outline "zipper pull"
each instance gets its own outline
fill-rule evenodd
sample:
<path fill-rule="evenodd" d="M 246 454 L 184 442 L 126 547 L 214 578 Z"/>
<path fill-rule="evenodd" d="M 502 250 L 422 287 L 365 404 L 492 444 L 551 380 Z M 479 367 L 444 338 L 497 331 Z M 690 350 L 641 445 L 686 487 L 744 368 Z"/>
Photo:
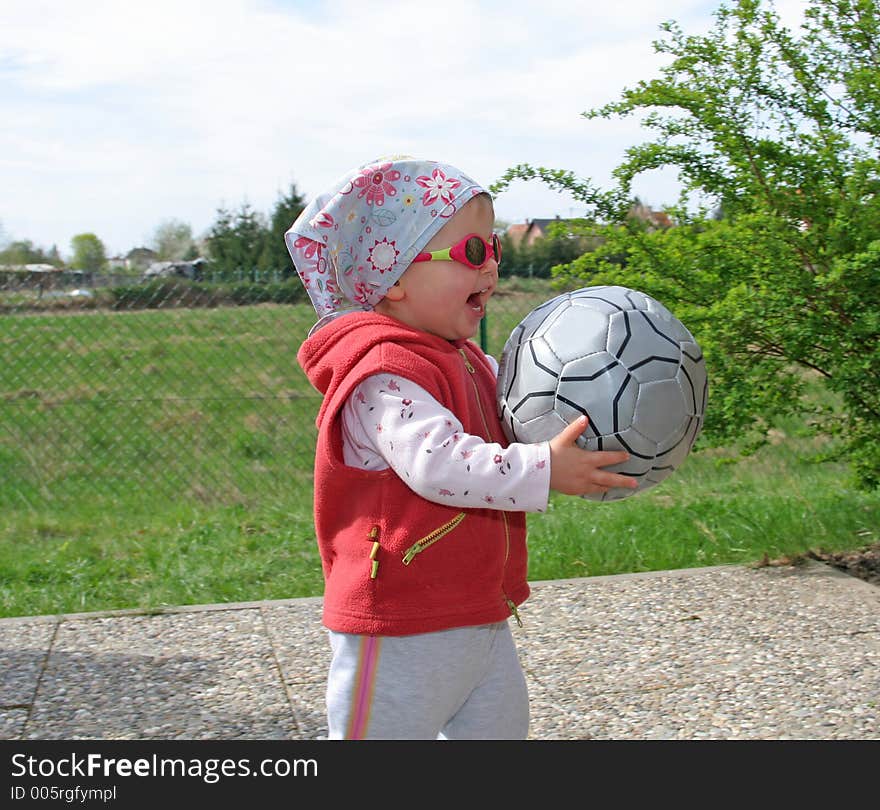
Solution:
<path fill-rule="evenodd" d="M 374 540 L 369 556 L 371 563 L 371 568 L 370 579 L 376 579 L 378 571 L 379 563 L 377 557 L 380 546 L 379 542 L 375 539 L 378 535 L 378 526 L 374 526 L 371 530 L 369 537 Z"/>
<path fill-rule="evenodd" d="M 409 565 L 413 559 L 421 550 L 419 543 L 416 543 L 407 550 L 404 555 L 402 561 L 404 565 Z"/>
<path fill-rule="evenodd" d="M 464 364 L 466 368 L 469 373 L 474 374 L 475 370 L 467 357 L 465 352 L 461 347 L 458 350 L 462 357 Z"/>
<path fill-rule="evenodd" d="M 374 580 L 377 576 L 379 561 L 376 559 L 380 546 L 377 540 L 372 546 L 369 557 L 371 561 L 371 571 L 370 578 Z"/>
<path fill-rule="evenodd" d="M 518 612 L 517 607 L 513 601 L 509 597 L 506 601 L 509 608 L 515 620 L 518 627 L 523 627 L 523 623 Z"/>

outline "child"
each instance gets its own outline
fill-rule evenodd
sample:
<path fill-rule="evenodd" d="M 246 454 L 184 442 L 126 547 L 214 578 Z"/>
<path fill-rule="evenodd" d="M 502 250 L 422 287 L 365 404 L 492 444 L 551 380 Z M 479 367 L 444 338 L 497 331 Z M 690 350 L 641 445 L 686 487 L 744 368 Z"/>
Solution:
<path fill-rule="evenodd" d="M 391 157 L 356 168 L 307 207 L 285 236 L 293 261 L 320 318 L 297 354 L 301 366 L 324 398 L 316 421 L 319 429 L 315 465 L 315 524 L 325 580 L 323 622 L 330 632 L 332 655 L 327 692 L 329 736 L 335 739 L 525 739 L 529 730 L 527 689 L 508 622 L 528 595 L 525 512 L 544 512 L 550 489 L 569 494 L 600 492 L 615 486 L 637 486 L 634 479 L 600 469 L 627 460 L 625 452 L 587 452 L 575 444 L 587 421 L 574 422 L 551 441 L 537 444 L 507 443 L 498 420 L 495 393 L 496 362 L 471 342 L 497 285 L 500 244 L 493 232 L 494 212 L 489 193 L 458 169 L 443 163 Z"/>

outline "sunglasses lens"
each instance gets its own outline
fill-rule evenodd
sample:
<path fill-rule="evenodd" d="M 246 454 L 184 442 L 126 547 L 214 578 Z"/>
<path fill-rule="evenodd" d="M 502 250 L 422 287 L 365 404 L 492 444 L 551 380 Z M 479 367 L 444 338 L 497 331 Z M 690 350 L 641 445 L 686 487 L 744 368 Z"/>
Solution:
<path fill-rule="evenodd" d="M 469 263 L 475 267 L 480 267 L 486 261 L 486 247 L 484 241 L 477 236 L 471 236 L 465 243 L 465 255 Z"/>
<path fill-rule="evenodd" d="M 493 233 L 492 238 L 492 242 L 494 257 L 497 264 L 500 265 L 501 261 L 501 244 L 500 239 L 497 234 Z"/>

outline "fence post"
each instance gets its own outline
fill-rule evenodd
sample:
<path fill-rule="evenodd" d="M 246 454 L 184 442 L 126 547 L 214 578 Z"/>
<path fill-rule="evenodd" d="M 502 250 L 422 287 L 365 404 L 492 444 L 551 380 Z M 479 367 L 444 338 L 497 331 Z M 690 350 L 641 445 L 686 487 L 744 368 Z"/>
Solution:
<path fill-rule="evenodd" d="M 488 341 L 487 332 L 487 323 L 488 313 L 485 313 L 480 322 L 480 346 L 484 353 L 488 353 L 487 345 Z"/>

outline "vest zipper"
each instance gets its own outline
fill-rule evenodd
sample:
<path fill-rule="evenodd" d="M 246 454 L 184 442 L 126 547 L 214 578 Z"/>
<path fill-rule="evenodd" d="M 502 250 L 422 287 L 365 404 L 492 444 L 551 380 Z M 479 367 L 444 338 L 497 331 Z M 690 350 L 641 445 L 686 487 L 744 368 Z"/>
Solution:
<path fill-rule="evenodd" d="M 480 396 L 478 387 L 474 378 L 475 373 L 475 369 L 467 357 L 463 349 L 459 348 L 458 350 L 462 357 L 466 369 L 471 376 L 472 383 L 475 393 L 479 411 L 484 428 L 486 437 L 486 441 L 491 441 L 491 433 L 484 413 L 482 400 Z"/>
<path fill-rule="evenodd" d="M 491 440 L 491 433 L 488 426 L 481 397 L 476 382 L 474 378 L 475 370 L 468 358 L 463 348 L 459 348 L 458 350 L 463 360 L 466 370 L 470 373 L 478 407 L 485 432 L 486 440 Z M 504 564 L 505 570 L 507 561 L 509 558 L 510 542 L 509 525 L 506 513 L 502 509 L 501 513 L 504 526 L 505 538 L 505 559 Z M 502 589 L 502 595 L 518 626 L 522 627 L 523 625 L 515 604 Z"/>
<path fill-rule="evenodd" d="M 404 565 L 409 565 L 417 554 L 423 551 L 431 545 L 456 528 L 462 522 L 466 515 L 463 511 L 457 515 L 451 520 L 418 541 L 405 551 L 402 561 Z"/>

